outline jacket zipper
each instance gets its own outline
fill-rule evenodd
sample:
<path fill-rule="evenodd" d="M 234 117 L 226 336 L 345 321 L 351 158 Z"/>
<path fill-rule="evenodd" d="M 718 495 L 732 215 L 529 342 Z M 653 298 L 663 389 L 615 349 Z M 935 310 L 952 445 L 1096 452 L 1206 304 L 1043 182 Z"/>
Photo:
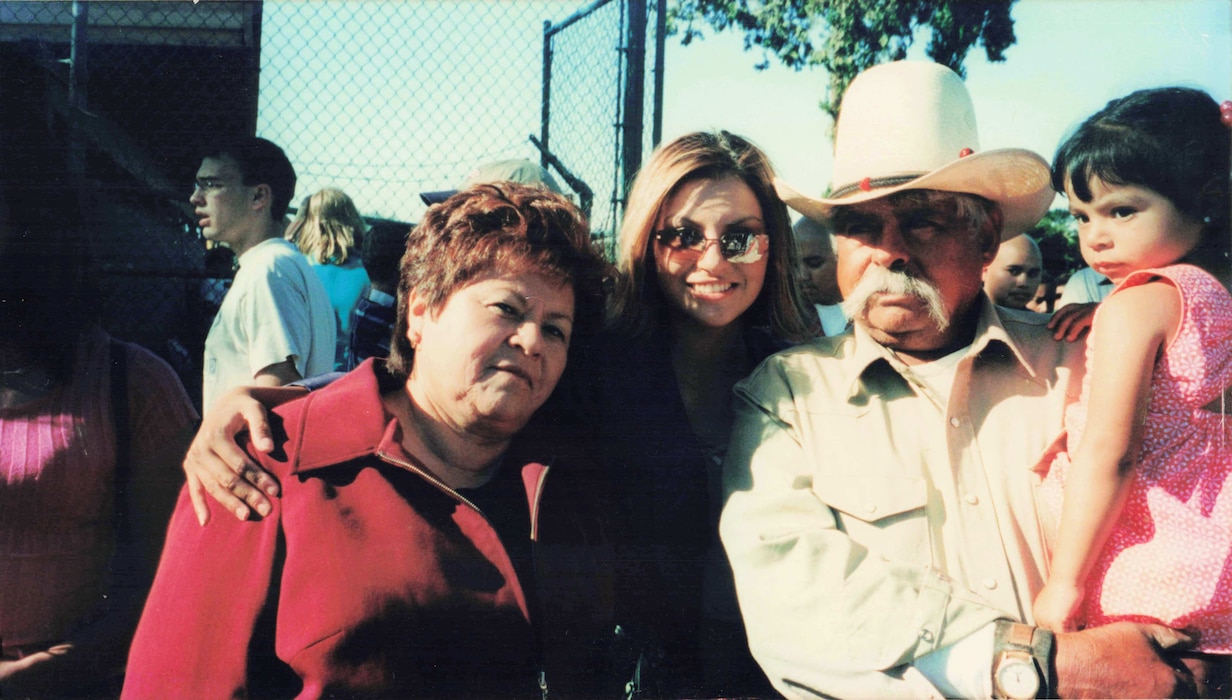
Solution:
<path fill-rule="evenodd" d="M 376 456 L 386 462 L 406 469 L 420 476 L 439 490 L 456 499 L 482 515 L 487 519 L 486 515 L 471 501 L 441 481 L 429 472 L 411 463 L 393 457 L 384 452 L 377 451 Z"/>

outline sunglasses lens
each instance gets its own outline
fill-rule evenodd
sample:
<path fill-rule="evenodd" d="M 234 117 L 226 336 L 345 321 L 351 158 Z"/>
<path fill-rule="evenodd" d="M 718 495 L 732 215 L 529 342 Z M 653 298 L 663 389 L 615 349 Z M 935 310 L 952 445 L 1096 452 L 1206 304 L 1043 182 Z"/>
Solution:
<path fill-rule="evenodd" d="M 673 228 L 659 231 L 655 234 L 656 238 L 660 244 L 672 249 L 680 249 L 693 248 L 702 242 L 703 238 L 699 233 L 691 229 L 685 228 Z"/>
<path fill-rule="evenodd" d="M 699 247 L 704 241 L 704 236 L 699 232 L 693 229 L 687 228 L 677 230 L 678 243 L 677 247 L 693 249 Z"/>
<path fill-rule="evenodd" d="M 745 255 L 754 244 L 757 234 L 751 231 L 733 231 L 725 233 L 716 241 L 713 239 L 707 240 L 702 233 L 692 228 L 681 227 L 661 230 L 654 234 L 655 240 L 661 245 L 673 250 L 687 250 L 702 253 L 708 248 L 708 243 L 715 243 L 723 257 L 729 259 Z"/>
<path fill-rule="evenodd" d="M 748 251 L 753 237 L 751 232 L 744 231 L 726 233 L 720 238 L 721 251 L 724 258 L 731 258 L 737 256 L 742 255 Z"/>

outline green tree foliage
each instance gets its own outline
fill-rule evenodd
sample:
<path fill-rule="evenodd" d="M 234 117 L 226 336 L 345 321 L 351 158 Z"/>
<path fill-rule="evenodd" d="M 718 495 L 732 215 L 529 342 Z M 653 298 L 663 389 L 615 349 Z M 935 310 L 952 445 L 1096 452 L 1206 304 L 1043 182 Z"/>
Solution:
<path fill-rule="evenodd" d="M 680 34 L 685 45 L 702 35 L 699 24 L 704 22 L 719 31 L 731 29 L 744 32 L 745 50 L 760 46 L 767 56 L 757 67 L 768 67 L 771 54 L 788 67 L 798 69 L 808 66 L 821 66 L 829 76 L 828 95 L 820 106 L 835 119 L 841 96 L 853 78 L 864 69 L 883 62 L 905 58 L 919 30 L 927 26 L 932 32 L 926 51 L 929 57 L 965 76 L 963 61 L 972 47 L 982 45 L 989 61 L 1004 61 L 1004 51 L 1016 42 L 1010 8 L 1016 0 L 677 0 L 669 12 L 669 25 L 672 32 Z"/>
<path fill-rule="evenodd" d="M 1077 270 L 1085 266 L 1079 249 L 1076 223 L 1071 214 L 1065 209 L 1051 209 L 1038 224 L 1027 232 L 1039 244 L 1045 273 L 1048 278 L 1055 281 L 1064 281 Z"/>

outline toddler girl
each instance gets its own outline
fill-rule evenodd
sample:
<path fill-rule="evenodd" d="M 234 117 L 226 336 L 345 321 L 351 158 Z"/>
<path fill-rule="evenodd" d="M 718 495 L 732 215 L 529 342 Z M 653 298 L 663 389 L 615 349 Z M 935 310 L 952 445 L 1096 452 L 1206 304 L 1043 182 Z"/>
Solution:
<path fill-rule="evenodd" d="M 1065 192 L 1077 221 L 1084 260 L 1118 285 L 1095 314 L 1087 352 L 1087 373 L 1080 400 L 1066 415 L 1069 453 L 1055 457 L 1044 483 L 1045 494 L 1060 499 L 1060 483 L 1064 483 L 1063 505 L 1051 573 L 1033 608 L 1037 624 L 1060 632 L 1125 619 L 1198 630 L 1203 653 L 1232 653 L 1232 425 L 1225 416 L 1225 395 L 1232 380 L 1232 297 L 1228 292 L 1230 129 L 1232 102 L 1219 107 L 1206 93 L 1188 88 L 1141 90 L 1112 102 L 1087 120 L 1058 150 L 1052 170 L 1053 186 Z"/>

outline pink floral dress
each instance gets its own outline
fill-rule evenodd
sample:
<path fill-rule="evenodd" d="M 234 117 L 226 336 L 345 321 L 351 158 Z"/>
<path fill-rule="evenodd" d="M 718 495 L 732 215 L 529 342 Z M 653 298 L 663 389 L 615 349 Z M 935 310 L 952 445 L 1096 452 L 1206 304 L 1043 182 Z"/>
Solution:
<path fill-rule="evenodd" d="M 1223 389 L 1232 383 L 1232 297 L 1210 274 L 1188 264 L 1134 272 L 1111 293 L 1165 277 L 1182 295 L 1182 314 L 1178 333 L 1155 364 L 1143 440 L 1131 493 L 1088 582 L 1082 613 L 1086 626 L 1097 626 L 1117 620 L 1160 622 L 1176 628 L 1195 628 L 1200 631 L 1199 651 L 1232 654 L 1232 416 L 1220 412 Z M 1070 447 L 1078 445 L 1086 422 L 1091 377 L 1088 373 L 1079 403 L 1071 406 L 1065 419 Z M 1045 492 L 1058 496 L 1070 461 L 1064 452 L 1056 457 L 1045 480 Z M 1089 366 L 1094 348 L 1088 346 L 1087 361 Z"/>

